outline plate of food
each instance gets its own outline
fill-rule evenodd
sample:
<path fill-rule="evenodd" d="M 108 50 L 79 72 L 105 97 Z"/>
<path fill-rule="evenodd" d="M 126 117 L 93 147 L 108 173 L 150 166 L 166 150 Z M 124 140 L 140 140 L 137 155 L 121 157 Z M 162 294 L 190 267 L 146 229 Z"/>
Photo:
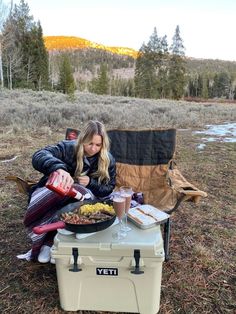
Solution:
<path fill-rule="evenodd" d="M 103 230 L 107 228 L 113 224 L 116 218 L 115 212 L 113 207 L 109 202 L 87 201 L 79 204 L 74 203 L 74 207 L 73 205 L 68 212 L 68 209 L 59 215 L 59 221 L 50 224 L 46 224 L 41 226 L 37 226 L 33 228 L 34 233 L 39 234 L 55 230 L 61 229 L 65 229 L 65 231 L 69 231 L 75 233 L 91 233 Z"/>

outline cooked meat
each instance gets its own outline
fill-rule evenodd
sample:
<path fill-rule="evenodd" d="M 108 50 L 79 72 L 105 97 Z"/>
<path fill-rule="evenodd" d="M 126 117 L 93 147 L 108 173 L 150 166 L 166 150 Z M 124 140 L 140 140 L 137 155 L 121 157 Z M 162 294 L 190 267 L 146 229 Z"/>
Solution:
<path fill-rule="evenodd" d="M 89 216 L 89 219 L 101 220 L 102 221 L 106 220 L 111 219 L 111 216 L 107 214 L 101 212 L 97 212 L 92 214 Z"/>
<path fill-rule="evenodd" d="M 91 224 L 100 222 L 111 219 L 114 215 L 111 215 L 110 212 L 104 211 L 97 211 L 99 212 L 92 213 L 88 213 L 85 215 L 81 215 L 75 212 L 71 212 L 65 213 L 62 214 L 61 217 L 64 222 L 74 224 Z"/>

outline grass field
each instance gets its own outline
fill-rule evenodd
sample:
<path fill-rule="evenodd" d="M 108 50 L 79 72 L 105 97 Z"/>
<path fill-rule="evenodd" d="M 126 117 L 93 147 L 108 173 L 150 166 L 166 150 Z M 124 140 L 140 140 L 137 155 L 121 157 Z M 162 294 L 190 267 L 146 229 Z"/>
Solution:
<path fill-rule="evenodd" d="M 0 313 L 32 313 L 49 314 L 64 313 L 60 308 L 55 265 L 28 262 L 16 259 L 16 255 L 27 251 L 30 247 L 22 221 L 27 203 L 26 195 L 18 193 L 15 184 L 4 180 L 5 176 L 10 174 L 36 180 L 41 176 L 31 167 L 31 155 L 36 149 L 63 139 L 66 127 L 78 127 L 89 118 L 98 118 L 111 127 L 128 127 L 130 122 L 132 128 L 145 127 L 177 127 L 176 157 L 175 161 L 184 176 L 200 189 L 208 193 L 208 197 L 201 200 L 200 205 L 184 202 L 172 216 L 172 228 L 170 246 L 171 259 L 163 264 L 163 272 L 160 314 L 184 313 L 189 314 L 223 313 L 236 313 L 236 204 L 236 166 L 236 143 L 209 142 L 202 151 L 196 148 L 200 140 L 200 135 L 193 135 L 192 130 L 200 129 L 206 124 L 236 121 L 236 104 L 219 104 L 209 103 L 205 104 L 164 101 L 152 101 L 89 95 L 78 95 L 78 100 L 71 104 L 63 95 L 36 93 L 28 91 L 18 91 L 10 92 L 4 91 L 0 96 L 0 204 L 0 266 Z M 99 312 L 79 311 L 80 314 L 94 314 Z M 121 120 L 123 110 L 126 109 L 126 120 Z M 57 120 L 59 115 L 63 121 Z"/>

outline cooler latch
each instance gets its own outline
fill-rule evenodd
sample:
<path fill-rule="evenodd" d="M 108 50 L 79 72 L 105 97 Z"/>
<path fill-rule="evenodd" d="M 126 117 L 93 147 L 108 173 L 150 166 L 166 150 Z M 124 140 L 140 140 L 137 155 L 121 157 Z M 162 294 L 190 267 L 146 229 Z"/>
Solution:
<path fill-rule="evenodd" d="M 72 253 L 74 261 L 73 268 L 69 269 L 69 271 L 76 272 L 82 271 L 82 269 L 78 267 L 78 262 L 77 264 L 78 258 L 78 254 L 79 256 L 78 249 L 79 248 L 72 248 Z"/>
<path fill-rule="evenodd" d="M 140 260 L 140 250 L 136 250 L 138 249 L 134 250 L 134 252 L 135 266 L 134 270 L 131 271 L 132 274 L 143 274 L 144 272 L 145 271 L 141 271 L 140 268 L 139 264 Z"/>

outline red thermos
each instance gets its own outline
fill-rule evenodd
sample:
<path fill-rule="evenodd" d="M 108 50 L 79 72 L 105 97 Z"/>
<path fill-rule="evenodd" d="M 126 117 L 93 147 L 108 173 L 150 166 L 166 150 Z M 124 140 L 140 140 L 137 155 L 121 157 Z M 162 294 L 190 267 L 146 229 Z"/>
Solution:
<path fill-rule="evenodd" d="M 82 201 L 84 200 L 84 195 L 83 195 L 78 191 L 72 187 L 68 190 L 64 189 L 58 181 L 58 178 L 59 174 L 55 171 L 56 172 L 51 173 L 45 186 L 49 189 L 56 192 L 61 195 L 64 196 L 68 196 L 79 200 Z"/>

